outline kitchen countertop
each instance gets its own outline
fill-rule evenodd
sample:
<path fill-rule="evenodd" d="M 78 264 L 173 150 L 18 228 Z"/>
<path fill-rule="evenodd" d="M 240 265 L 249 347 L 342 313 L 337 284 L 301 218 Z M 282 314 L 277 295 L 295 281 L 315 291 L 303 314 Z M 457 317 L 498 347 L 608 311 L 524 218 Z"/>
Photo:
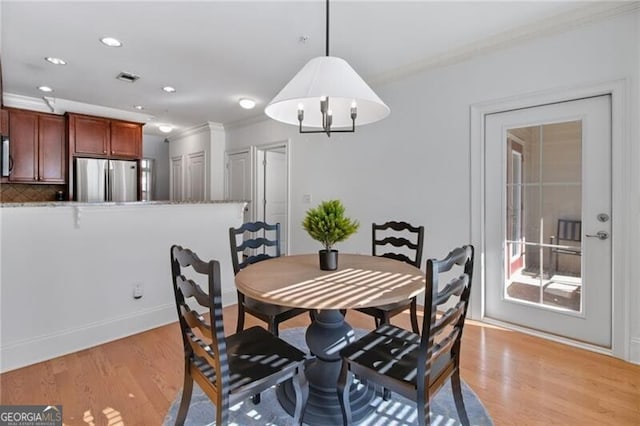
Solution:
<path fill-rule="evenodd" d="M 117 206 L 131 206 L 162 205 L 217 204 L 240 203 L 247 203 L 247 201 L 241 200 L 220 200 L 198 201 L 179 201 L 163 200 L 161 201 L 147 201 L 125 202 L 90 202 L 60 201 L 36 202 L 15 202 L 0 203 L 0 207 L 6 208 L 17 207 L 78 207 Z"/>

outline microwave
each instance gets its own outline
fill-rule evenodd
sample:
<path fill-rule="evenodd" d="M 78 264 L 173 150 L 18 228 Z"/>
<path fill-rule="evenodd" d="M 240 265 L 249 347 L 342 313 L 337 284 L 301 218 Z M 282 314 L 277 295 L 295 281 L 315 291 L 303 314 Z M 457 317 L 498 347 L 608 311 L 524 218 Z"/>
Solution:
<path fill-rule="evenodd" d="M 11 170 L 13 166 L 11 156 L 10 158 L 9 143 L 9 138 L 6 136 L 2 136 L 1 139 L 0 162 L 0 169 L 2 177 L 6 177 L 10 175 Z"/>

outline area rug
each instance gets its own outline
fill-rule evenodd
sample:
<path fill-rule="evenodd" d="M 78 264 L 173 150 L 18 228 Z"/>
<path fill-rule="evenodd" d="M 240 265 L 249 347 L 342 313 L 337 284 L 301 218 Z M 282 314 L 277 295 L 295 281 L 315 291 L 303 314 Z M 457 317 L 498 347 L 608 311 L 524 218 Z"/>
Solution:
<path fill-rule="evenodd" d="M 229 425 L 234 426 L 281 426 L 291 424 L 291 418 L 281 407 L 275 395 L 275 389 L 262 393 L 260 404 L 254 405 L 250 398 L 235 405 L 230 408 Z M 375 412 L 357 424 L 364 426 L 404 426 L 417 424 L 415 404 L 393 392 L 391 401 L 385 401 L 380 397 L 375 398 L 371 405 L 375 407 Z M 449 383 L 447 383 L 430 402 L 432 425 L 451 426 L 460 424 Z M 189 426 L 204 426 L 215 425 L 215 407 L 195 382 L 190 406 L 185 424 Z M 493 425 L 492 420 L 475 393 L 462 381 L 463 397 L 468 416 L 472 425 L 483 426 Z M 305 328 L 294 328 L 280 330 L 280 337 L 304 351 L 308 352 L 304 336 Z M 181 398 L 180 392 L 171 406 L 163 424 L 169 426 L 174 425 Z M 355 332 L 356 338 L 364 335 L 367 331 L 357 329 Z"/>

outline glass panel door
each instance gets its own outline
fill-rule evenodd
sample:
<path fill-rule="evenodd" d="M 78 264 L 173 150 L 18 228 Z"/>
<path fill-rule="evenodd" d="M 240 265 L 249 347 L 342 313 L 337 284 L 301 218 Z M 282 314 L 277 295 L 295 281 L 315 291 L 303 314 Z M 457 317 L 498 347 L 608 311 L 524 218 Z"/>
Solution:
<path fill-rule="evenodd" d="M 485 121 L 485 142 L 484 186 L 485 317 L 605 347 L 611 347 L 612 286 L 611 265 L 611 107 L 609 95 L 528 108 L 487 115 Z"/>

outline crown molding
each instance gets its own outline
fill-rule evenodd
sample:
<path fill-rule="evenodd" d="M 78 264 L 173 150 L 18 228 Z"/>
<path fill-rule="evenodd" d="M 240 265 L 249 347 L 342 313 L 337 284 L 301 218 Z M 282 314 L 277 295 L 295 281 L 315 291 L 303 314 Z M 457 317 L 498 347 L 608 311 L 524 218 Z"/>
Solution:
<path fill-rule="evenodd" d="M 176 133 L 168 138 L 171 140 L 181 139 L 187 137 L 207 132 L 209 133 L 215 130 L 218 131 L 222 130 L 223 131 L 225 130 L 225 126 L 223 124 L 215 122 L 206 122 L 201 124 L 187 128 Z"/>
<path fill-rule="evenodd" d="M 398 80 L 431 69 L 447 66 L 496 51 L 519 45 L 519 44 L 551 35 L 569 31 L 599 21 L 640 10 L 640 1 L 624 2 L 594 2 L 579 8 L 557 15 L 539 20 L 533 23 L 483 39 L 456 49 L 452 49 L 442 54 L 426 58 L 367 79 L 369 83 L 379 85 Z"/>
<path fill-rule="evenodd" d="M 209 121 L 206 123 L 211 131 L 217 130 L 222 131 L 226 130 L 225 129 L 225 126 L 221 123 Z"/>
<path fill-rule="evenodd" d="M 267 115 L 263 113 L 261 114 L 252 116 L 229 122 L 224 124 L 224 127 L 229 130 L 230 129 L 234 129 L 244 127 L 249 125 L 256 124 L 261 122 L 272 121 Z"/>
<path fill-rule="evenodd" d="M 3 96 L 5 106 L 41 112 L 52 113 L 62 115 L 68 112 L 116 119 L 146 124 L 153 118 L 150 115 L 136 112 L 123 110 L 91 104 L 64 99 L 47 96 L 41 98 L 37 98 L 7 93 L 6 92 Z"/>
<path fill-rule="evenodd" d="M 48 113 L 55 113 L 48 105 L 46 101 L 45 102 L 45 97 L 41 98 L 36 98 L 20 95 L 8 93 L 3 93 L 4 106 L 7 107 L 22 109 Z M 65 112 L 57 114 L 61 115 Z"/>

